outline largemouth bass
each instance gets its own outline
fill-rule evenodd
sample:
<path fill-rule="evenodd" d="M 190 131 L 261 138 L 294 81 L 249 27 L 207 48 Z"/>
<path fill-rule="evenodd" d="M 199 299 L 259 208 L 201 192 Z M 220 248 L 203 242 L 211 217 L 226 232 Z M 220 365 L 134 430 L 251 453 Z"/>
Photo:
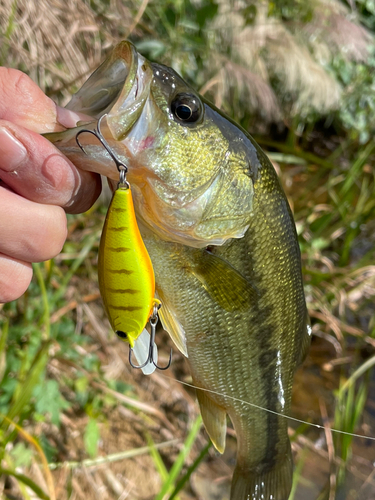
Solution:
<path fill-rule="evenodd" d="M 292 484 L 292 457 L 287 431 L 287 420 L 278 414 L 289 415 L 293 377 L 296 368 L 303 360 L 309 347 L 311 331 L 308 322 L 301 273 L 300 252 L 291 211 L 272 164 L 250 135 L 194 90 L 170 68 L 146 61 L 129 42 L 121 42 L 73 98 L 67 108 L 91 115 L 96 119 L 107 113 L 101 132 L 119 157 L 129 168 L 127 178 L 133 189 L 136 213 L 142 236 L 154 266 L 157 295 L 163 305 L 160 314 L 163 325 L 187 360 L 194 384 L 199 388 L 197 395 L 205 427 L 216 449 L 223 453 L 225 445 L 227 413 L 232 420 L 237 436 L 237 461 L 232 481 L 231 500 L 287 500 Z M 76 129 L 49 137 L 79 167 L 100 173 L 117 182 L 118 173 L 107 153 L 93 138 L 85 141 L 86 158 L 75 146 Z M 247 404 L 247 402 L 272 411 L 267 412 Z"/>

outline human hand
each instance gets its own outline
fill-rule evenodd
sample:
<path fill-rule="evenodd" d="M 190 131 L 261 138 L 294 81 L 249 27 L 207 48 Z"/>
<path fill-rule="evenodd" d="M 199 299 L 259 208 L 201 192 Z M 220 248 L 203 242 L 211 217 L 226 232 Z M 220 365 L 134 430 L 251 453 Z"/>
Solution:
<path fill-rule="evenodd" d="M 94 203 L 100 193 L 101 188 L 100 177 L 96 174 L 79 170 L 58 150 L 46 139 L 38 134 L 59 131 L 75 126 L 82 116 L 55 105 L 28 76 L 17 70 L 0 67 L 0 304 L 19 298 L 26 290 L 30 283 L 32 275 L 32 262 L 40 262 L 54 257 L 60 252 L 67 236 L 66 213 L 79 213 L 85 211 Z"/>

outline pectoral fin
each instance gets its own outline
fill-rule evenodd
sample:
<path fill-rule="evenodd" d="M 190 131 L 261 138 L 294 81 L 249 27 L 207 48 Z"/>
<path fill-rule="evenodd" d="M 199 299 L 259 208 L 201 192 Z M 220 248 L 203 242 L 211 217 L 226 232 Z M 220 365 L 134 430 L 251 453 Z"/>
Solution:
<path fill-rule="evenodd" d="M 204 288 L 215 301 L 224 309 L 229 312 L 238 311 L 244 312 L 258 300 L 258 293 L 255 287 L 225 260 L 205 250 L 196 256 L 195 265 L 191 267 L 191 271 L 201 283 Z"/>
<path fill-rule="evenodd" d="M 188 357 L 185 332 L 182 326 L 178 320 L 176 316 L 169 307 L 167 302 L 159 292 L 160 299 L 162 303 L 162 306 L 158 313 L 163 327 L 167 332 L 170 336 L 177 347 L 184 356 Z"/>
<path fill-rule="evenodd" d="M 212 400 L 206 392 L 198 389 L 196 390 L 197 396 L 204 425 L 209 436 L 216 449 L 221 453 L 223 453 L 225 449 L 226 430 L 227 424 L 226 415 L 226 411 L 215 403 Z"/>

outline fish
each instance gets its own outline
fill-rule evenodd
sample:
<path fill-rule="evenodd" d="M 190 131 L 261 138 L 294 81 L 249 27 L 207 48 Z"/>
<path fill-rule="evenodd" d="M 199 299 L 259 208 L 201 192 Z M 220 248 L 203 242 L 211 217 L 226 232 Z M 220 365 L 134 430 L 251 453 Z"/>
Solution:
<path fill-rule="evenodd" d="M 111 186 L 118 182 L 118 174 L 108 154 L 92 138 L 85 142 L 86 157 L 76 146 L 74 140 L 77 130 L 93 127 L 104 114 L 102 131 L 108 143 L 128 169 L 127 179 L 132 187 L 136 215 L 141 234 L 154 268 L 156 295 L 163 305 L 159 313 L 162 324 L 188 362 L 205 429 L 219 453 L 224 452 L 228 414 L 233 424 L 237 438 L 237 457 L 231 487 L 231 500 L 287 500 L 292 486 L 293 463 L 285 416 L 290 415 L 293 375 L 308 353 L 311 337 L 303 286 L 300 251 L 291 209 L 271 162 L 250 134 L 202 96 L 169 67 L 149 61 L 127 40 L 115 47 L 106 60 L 71 99 L 67 109 L 88 114 L 94 119 L 61 133 L 49 135 L 50 140 L 80 168 L 100 173 L 108 178 Z"/>

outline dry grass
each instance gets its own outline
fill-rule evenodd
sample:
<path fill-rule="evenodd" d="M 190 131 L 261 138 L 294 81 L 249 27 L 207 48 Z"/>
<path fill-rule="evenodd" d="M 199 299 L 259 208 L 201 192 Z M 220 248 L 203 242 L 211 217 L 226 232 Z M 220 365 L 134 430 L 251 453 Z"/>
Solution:
<path fill-rule="evenodd" d="M 326 114 L 339 107 L 343 89 L 329 68 L 333 58 L 339 55 L 346 61 L 367 61 L 369 54 L 369 47 L 374 45 L 374 38 L 366 29 L 358 24 L 353 16 L 349 17 L 349 10 L 336 0 L 315 0 L 307 4 L 312 10 L 311 20 L 303 22 L 299 19 L 290 19 L 284 23 L 279 19 L 269 15 L 269 2 L 256 2 L 257 14 L 252 24 L 247 24 L 243 14 L 246 2 L 236 1 L 231 9 L 226 0 L 221 0 L 218 15 L 215 19 L 212 28 L 224 45 L 230 47 L 230 61 L 223 66 L 222 59 L 215 49 L 218 40 L 213 36 L 214 43 L 209 65 L 217 70 L 211 81 L 215 85 L 213 93 L 216 105 L 233 102 L 233 93 L 238 92 L 237 98 L 240 103 L 246 102 L 252 111 L 259 113 L 263 121 L 276 122 L 284 118 L 289 119 L 297 115 L 303 117 L 309 115 L 313 111 L 320 114 Z M 277 82 L 277 98 L 275 94 L 275 82 Z"/>
<path fill-rule="evenodd" d="M 40 0 L 36 1 L 24 0 L 4 0 L 0 5 L 0 22 L 3 63 L 26 71 L 42 89 L 64 101 L 70 98 L 72 88 L 78 88 L 88 76 L 100 63 L 106 50 L 130 33 L 137 7 L 135 3 L 130 2 L 126 5 L 120 1 L 111 1 L 107 7 L 101 2 L 93 2 L 94 9 L 82 0 Z"/>

